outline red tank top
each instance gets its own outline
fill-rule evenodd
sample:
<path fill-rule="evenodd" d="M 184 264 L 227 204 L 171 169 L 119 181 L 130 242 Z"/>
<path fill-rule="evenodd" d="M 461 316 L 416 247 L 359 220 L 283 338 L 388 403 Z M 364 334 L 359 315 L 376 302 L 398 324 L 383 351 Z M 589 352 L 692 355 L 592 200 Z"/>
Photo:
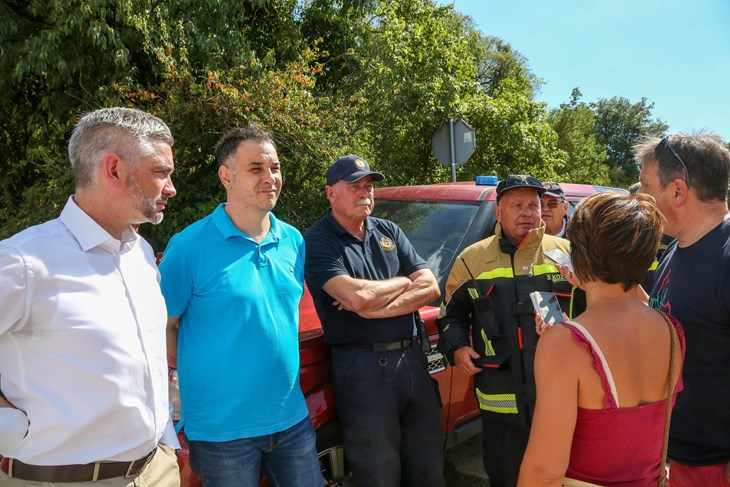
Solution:
<path fill-rule="evenodd" d="M 605 393 L 603 410 L 578 408 L 569 465 L 565 476 L 606 486 L 637 487 L 653 487 L 657 485 L 660 471 L 659 464 L 664 434 L 666 407 L 666 400 L 633 407 L 619 407 L 612 375 L 599 346 L 585 328 L 572 320 L 562 324 L 572 332 L 574 340 L 588 350 L 593 359 L 593 366 L 600 378 Z M 683 332 L 681 326 L 674 318 L 670 317 L 678 335 L 683 357 L 685 348 Z M 674 392 L 673 401 L 682 389 L 681 375 Z"/>

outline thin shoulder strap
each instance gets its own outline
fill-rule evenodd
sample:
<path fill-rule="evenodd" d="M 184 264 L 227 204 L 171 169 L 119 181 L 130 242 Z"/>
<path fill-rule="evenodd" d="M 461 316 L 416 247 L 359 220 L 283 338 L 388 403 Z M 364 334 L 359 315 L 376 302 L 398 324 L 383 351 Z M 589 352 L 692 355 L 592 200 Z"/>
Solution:
<path fill-rule="evenodd" d="M 587 329 L 577 322 L 572 320 L 566 322 L 577 329 L 591 345 L 596 355 L 600 360 L 605 375 L 610 388 L 610 391 L 614 399 L 617 409 L 619 406 L 619 398 L 613 376 L 603 353 L 600 347 L 594 338 Z"/>
<path fill-rule="evenodd" d="M 658 487 L 664 487 L 668 484 L 665 474 L 665 468 L 668 445 L 668 436 L 670 425 L 672 406 L 672 400 L 675 387 L 674 369 L 675 355 L 675 337 L 676 331 L 673 325 L 665 313 L 657 310 L 668 325 L 670 336 L 670 355 L 669 368 L 666 405 L 666 413 L 663 443 L 660 459 L 660 475 L 658 483 Z"/>

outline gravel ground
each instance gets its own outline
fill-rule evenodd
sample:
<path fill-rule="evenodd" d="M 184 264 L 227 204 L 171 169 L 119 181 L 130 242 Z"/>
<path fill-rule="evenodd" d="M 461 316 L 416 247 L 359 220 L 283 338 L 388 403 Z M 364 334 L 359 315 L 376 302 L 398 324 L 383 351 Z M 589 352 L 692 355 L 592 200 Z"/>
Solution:
<path fill-rule="evenodd" d="M 489 487 L 489 481 L 484 471 L 482 463 L 482 435 L 480 434 L 446 451 L 445 458 L 445 476 L 447 487 Z"/>

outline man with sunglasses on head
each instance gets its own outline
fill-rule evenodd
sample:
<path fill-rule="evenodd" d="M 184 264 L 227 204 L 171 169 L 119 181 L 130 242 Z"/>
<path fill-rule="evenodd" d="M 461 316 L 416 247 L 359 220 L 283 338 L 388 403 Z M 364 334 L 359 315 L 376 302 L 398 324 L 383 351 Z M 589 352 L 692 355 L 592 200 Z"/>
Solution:
<path fill-rule="evenodd" d="M 545 222 L 547 234 L 563 238 L 566 238 L 567 218 L 567 213 L 569 204 L 565 198 L 565 193 L 559 184 L 555 182 L 544 182 L 542 185 L 546 190 L 541 197 L 541 219 Z"/>
<path fill-rule="evenodd" d="M 637 162 L 641 165 L 640 191 L 651 195 L 667 220 L 664 232 L 677 238 L 669 246 L 657 268 L 650 296 L 650 305 L 672 314 L 683 326 L 686 339 L 686 354 L 682 378 L 685 389 L 678 396 L 673 410 L 669 437 L 670 487 L 711 486 L 730 486 L 730 352 L 730 216 L 726 200 L 730 175 L 730 153 L 720 137 L 713 134 L 688 135 L 677 134 L 662 139 L 652 138 L 643 141 L 634 147 Z"/>

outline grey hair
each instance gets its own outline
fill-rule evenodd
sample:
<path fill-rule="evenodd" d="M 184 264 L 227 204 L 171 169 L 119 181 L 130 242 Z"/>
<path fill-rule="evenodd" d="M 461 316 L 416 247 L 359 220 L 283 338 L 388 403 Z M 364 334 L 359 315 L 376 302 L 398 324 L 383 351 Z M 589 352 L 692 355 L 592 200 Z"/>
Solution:
<path fill-rule="evenodd" d="M 116 154 L 130 164 L 137 164 L 139 156 L 151 155 L 154 151 L 153 144 L 161 142 L 173 145 L 174 139 L 167 125 L 157 117 L 139 109 L 119 107 L 95 110 L 84 114 L 72 132 L 68 146 L 68 153 L 74 173 L 76 188 L 90 187 L 94 180 L 94 175 L 101 163 L 104 155 L 111 152 Z"/>
<path fill-rule="evenodd" d="M 727 195 L 730 178 L 730 152 L 721 137 L 716 134 L 699 132 L 691 135 L 680 133 L 666 137 L 668 141 L 676 151 L 685 165 L 691 185 L 700 201 L 724 201 Z M 642 140 L 634 146 L 635 161 L 642 166 L 646 163 L 656 162 L 659 181 L 662 187 L 666 187 L 673 179 L 684 179 L 684 171 L 670 150 L 656 151 L 662 139 L 655 137 L 649 137 Z"/>

